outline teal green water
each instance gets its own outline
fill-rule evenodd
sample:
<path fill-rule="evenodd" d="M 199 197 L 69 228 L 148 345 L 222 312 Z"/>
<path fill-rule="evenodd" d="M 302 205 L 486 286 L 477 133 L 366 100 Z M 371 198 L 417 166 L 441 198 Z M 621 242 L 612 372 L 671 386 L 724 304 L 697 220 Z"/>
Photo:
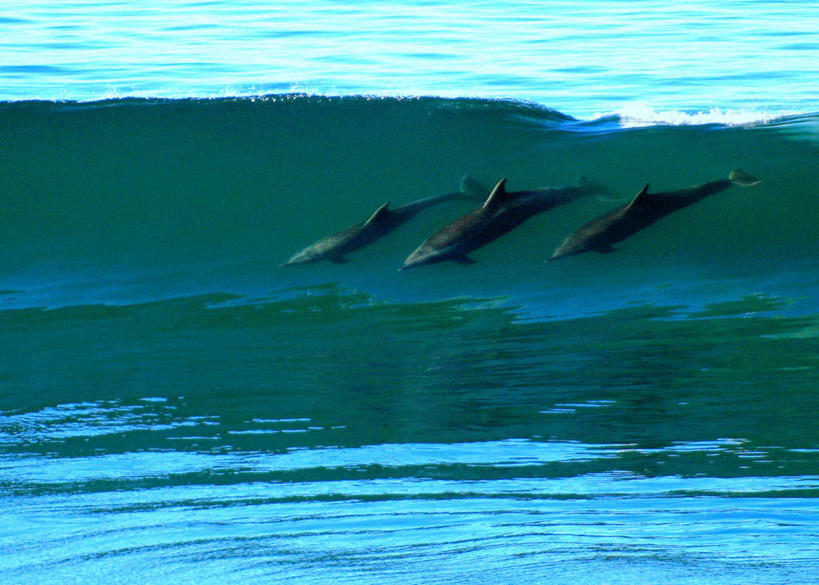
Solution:
<path fill-rule="evenodd" d="M 512 304 L 528 304 L 540 316 L 584 314 L 637 301 L 690 305 L 760 293 L 799 299 L 811 308 L 816 250 L 816 118 L 808 115 L 757 125 L 652 126 L 624 129 L 614 118 L 580 123 L 551 110 L 512 102 L 424 99 L 313 98 L 286 96 L 258 99 L 105 102 L 86 104 L 35 102 L 3 105 L 0 115 L 8 146 L 0 155 L 5 218 L 0 279 L 7 307 L 147 301 L 201 293 L 224 292 L 264 298 L 272 292 L 332 283 L 387 299 L 411 302 L 463 296 L 482 298 L 510 297 Z M 531 220 L 493 245 L 475 251 L 473 269 L 442 264 L 402 275 L 395 271 L 412 250 L 439 227 L 471 209 L 474 204 L 461 200 L 433 207 L 373 245 L 351 254 L 349 265 L 326 263 L 279 270 L 278 265 L 312 241 L 366 218 L 387 200 L 394 205 L 455 190 L 464 172 L 489 185 L 506 176 L 510 190 L 570 184 L 581 174 L 610 187 L 609 197 L 582 199 Z M 648 182 L 653 191 L 671 190 L 724 177 L 736 166 L 764 179 L 758 187 L 729 189 L 671 217 L 622 244 L 622 252 L 608 257 L 590 254 L 545 267 L 543 263 L 567 235 L 588 220 L 630 200 Z"/>
<path fill-rule="evenodd" d="M 819 331 L 819 214 L 816 7 L 805 1 L 490 2 L 261 2 L 256 0 L 141 2 L 31 0 L 0 10 L 0 406 L 0 575 L 14 585 L 167 583 L 590 584 L 781 585 L 816 581 L 819 540 L 819 434 L 816 429 Z M 573 183 L 582 174 L 609 187 L 609 195 L 586 197 L 543 213 L 470 255 L 475 264 L 444 263 L 397 272 L 407 256 L 434 231 L 476 206 L 465 199 L 436 205 L 340 263 L 278 267 L 306 244 L 367 218 L 388 200 L 394 206 L 456 190 L 464 173 L 489 187 L 505 176 L 512 191 Z M 737 166 L 763 180 L 751 188 L 733 187 L 672 215 L 617 245 L 618 251 L 544 262 L 565 237 L 582 224 L 628 201 L 648 182 L 653 193 L 724 178 Z"/>
<path fill-rule="evenodd" d="M 2 229 L 0 257 L 0 570 L 9 583 L 352 583 L 807 583 L 816 573 L 819 486 L 817 246 L 816 117 L 789 117 L 769 124 L 625 127 L 621 119 L 580 122 L 535 105 L 478 100 L 330 98 L 282 96 L 262 99 L 7 103 L 0 106 Z M 542 214 L 473 254 L 474 265 L 443 263 L 398 273 L 403 260 L 429 233 L 475 206 L 459 200 L 428 209 L 394 232 L 349 256 L 349 262 L 278 268 L 295 250 L 368 216 L 387 200 L 397 204 L 454 190 L 464 172 L 489 185 L 504 176 L 513 190 L 571 183 L 580 173 L 610 186 L 610 196 L 585 198 Z M 587 254 L 547 265 L 545 261 L 566 235 L 585 221 L 629 200 L 646 182 L 663 191 L 722 177 L 737 165 L 764 180 L 758 186 L 727 190 L 666 218 L 605 255 Z"/>
<path fill-rule="evenodd" d="M 408 582 L 528 582 L 541 580 L 618 583 L 665 578 L 684 583 L 775 583 L 807 581 L 814 572 L 816 531 L 815 320 L 764 316 L 771 304 L 757 300 L 714 309 L 698 323 L 675 320 L 670 309 L 645 307 L 554 323 L 520 323 L 505 309 L 465 308 L 457 303 L 351 308 L 365 299 L 334 297 L 237 309 L 205 309 L 220 298 L 196 298 L 122 310 L 59 310 L 14 321 L 4 313 L 4 348 L 11 340 L 19 350 L 4 353 L 4 372 L 32 396 L 3 414 L 4 553 L 4 575 L 17 583 L 129 582 L 164 579 L 179 583 L 199 581 Z M 48 363 L 32 363 L 32 344 L 47 345 Z"/>

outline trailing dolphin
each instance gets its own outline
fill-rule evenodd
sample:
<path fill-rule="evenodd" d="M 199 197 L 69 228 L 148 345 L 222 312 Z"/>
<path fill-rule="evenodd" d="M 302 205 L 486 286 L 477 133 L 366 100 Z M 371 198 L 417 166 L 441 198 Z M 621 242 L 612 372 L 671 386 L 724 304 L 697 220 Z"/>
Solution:
<path fill-rule="evenodd" d="M 468 176 L 464 176 L 460 183 L 460 191 L 439 195 L 419 200 L 389 210 L 389 202 L 381 206 L 366 220 L 359 222 L 315 242 L 294 255 L 280 266 L 290 266 L 327 260 L 338 263 L 346 262 L 345 255 L 374 242 L 408 221 L 421 211 L 435 204 L 458 199 L 481 200 L 485 197 L 488 190 Z"/>
<path fill-rule="evenodd" d="M 604 186 L 591 182 L 581 177 L 576 185 L 572 186 L 553 187 L 530 191 L 507 192 L 505 188 L 506 179 L 500 180 L 482 206 L 448 224 L 437 231 L 421 244 L 405 261 L 402 270 L 426 264 L 449 260 L 461 263 L 472 263 L 467 254 L 494 240 L 518 226 L 532 216 L 582 196 L 603 193 L 607 191 Z"/>
<path fill-rule="evenodd" d="M 627 238 L 673 212 L 693 204 L 708 196 L 724 190 L 734 185 L 747 186 L 757 185 L 760 181 L 739 169 L 734 169 L 727 179 L 717 180 L 675 191 L 659 193 L 648 193 L 649 184 L 645 186 L 629 204 L 617 208 L 587 223 L 567 237 L 555 251 L 548 261 L 588 251 L 607 253 L 614 251 L 612 245 Z"/>

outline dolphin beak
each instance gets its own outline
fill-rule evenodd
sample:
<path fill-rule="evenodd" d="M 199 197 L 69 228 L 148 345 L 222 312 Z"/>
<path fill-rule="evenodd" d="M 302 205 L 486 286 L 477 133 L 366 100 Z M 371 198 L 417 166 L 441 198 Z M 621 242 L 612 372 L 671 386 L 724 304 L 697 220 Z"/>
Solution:
<path fill-rule="evenodd" d="M 551 263 L 564 257 L 565 257 L 565 254 L 554 254 L 546 260 L 545 263 Z"/>
<path fill-rule="evenodd" d="M 414 255 L 410 255 L 404 262 L 402 266 L 397 270 L 404 271 L 408 269 L 416 267 L 424 263 L 419 261 Z"/>

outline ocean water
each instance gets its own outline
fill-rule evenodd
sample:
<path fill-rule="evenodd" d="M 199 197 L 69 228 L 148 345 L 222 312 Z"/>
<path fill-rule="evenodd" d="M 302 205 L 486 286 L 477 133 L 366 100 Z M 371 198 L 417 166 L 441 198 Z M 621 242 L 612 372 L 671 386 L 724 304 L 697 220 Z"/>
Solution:
<path fill-rule="evenodd" d="M 819 544 L 819 211 L 816 7 L 806 2 L 484 2 L 321 2 L 34 2 L 0 5 L 0 96 L 0 564 L 1 582 L 17 584 L 358 583 L 786 584 L 816 582 Z M 317 239 L 369 218 L 377 208 L 456 191 L 464 174 L 488 188 L 504 177 L 511 191 L 571 184 L 583 175 L 609 189 L 549 210 L 470 254 L 473 264 L 445 262 L 398 272 L 405 258 L 433 232 L 479 205 L 467 199 L 439 203 L 342 261 L 279 266 Z M 752 187 L 735 186 L 669 216 L 601 254 L 591 252 L 546 264 L 553 250 L 580 225 L 630 201 L 647 182 L 657 193 L 724 178 L 737 166 L 762 180 Z"/>

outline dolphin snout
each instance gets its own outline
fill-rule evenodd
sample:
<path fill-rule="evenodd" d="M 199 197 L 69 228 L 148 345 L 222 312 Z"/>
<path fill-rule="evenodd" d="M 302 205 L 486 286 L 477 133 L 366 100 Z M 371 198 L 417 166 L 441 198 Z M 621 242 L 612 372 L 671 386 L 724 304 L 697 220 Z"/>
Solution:
<path fill-rule="evenodd" d="M 407 270 L 411 268 L 414 268 L 424 263 L 422 262 L 408 260 L 404 262 L 404 264 L 397 270 L 399 271 L 403 271 Z"/>

